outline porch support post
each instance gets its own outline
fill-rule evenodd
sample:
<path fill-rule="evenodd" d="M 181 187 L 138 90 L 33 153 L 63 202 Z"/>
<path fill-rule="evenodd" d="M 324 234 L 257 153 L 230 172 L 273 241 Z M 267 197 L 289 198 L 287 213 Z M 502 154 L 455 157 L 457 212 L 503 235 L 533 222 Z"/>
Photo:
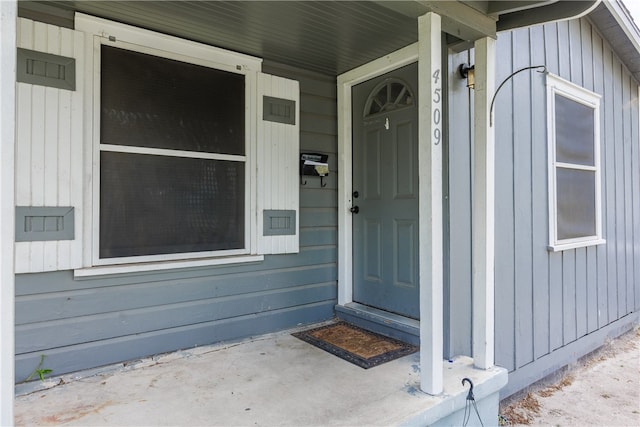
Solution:
<path fill-rule="evenodd" d="M 490 125 L 490 104 L 495 88 L 495 40 L 487 37 L 475 41 L 474 139 L 473 206 L 472 228 L 473 232 L 473 252 L 472 325 L 472 350 L 475 366 L 482 369 L 491 368 L 494 364 L 494 238 L 495 140 L 494 129 Z"/>
<path fill-rule="evenodd" d="M 442 115 L 441 22 L 441 16 L 431 12 L 418 18 L 418 57 L 419 63 L 418 90 L 419 114 L 418 121 L 419 149 L 418 154 L 419 166 L 419 238 L 420 328 L 420 357 L 421 373 L 420 386 L 423 391 L 433 395 L 442 393 L 443 389 L 443 252 L 442 219 Z"/>
<path fill-rule="evenodd" d="M 15 114 L 16 56 L 16 22 L 17 0 L 0 0 L 0 72 L 0 344 L 0 425 L 5 426 L 13 425 L 14 382 L 14 301 L 15 297 L 14 286 L 14 227 L 15 215 L 14 192 Z"/>

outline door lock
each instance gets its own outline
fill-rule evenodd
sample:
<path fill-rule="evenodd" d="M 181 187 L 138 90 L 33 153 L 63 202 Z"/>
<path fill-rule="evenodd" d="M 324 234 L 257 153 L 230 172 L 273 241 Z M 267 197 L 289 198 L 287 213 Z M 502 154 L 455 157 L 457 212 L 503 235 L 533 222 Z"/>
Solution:
<path fill-rule="evenodd" d="M 354 206 L 350 208 L 350 212 L 352 212 L 354 214 L 358 214 L 359 212 L 359 208 L 358 206 Z"/>

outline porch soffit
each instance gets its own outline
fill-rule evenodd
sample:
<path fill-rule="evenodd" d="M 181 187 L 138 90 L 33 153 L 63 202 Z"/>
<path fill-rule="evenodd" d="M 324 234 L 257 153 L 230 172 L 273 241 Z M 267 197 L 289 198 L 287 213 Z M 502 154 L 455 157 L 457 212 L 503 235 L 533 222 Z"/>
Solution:
<path fill-rule="evenodd" d="M 513 15 L 555 4 L 553 0 L 517 1 L 247 1 L 140 1 L 116 0 L 110 1 L 72 0 L 19 0 L 19 15 L 33 19 L 45 18 L 51 23 L 64 26 L 73 26 L 73 12 L 77 11 L 96 16 L 255 56 L 333 76 L 338 75 L 417 41 L 417 17 L 431 11 L 441 14 L 443 30 L 448 33 L 450 42 L 471 41 L 487 36 L 494 37 L 502 21 Z M 527 24 L 520 17 L 516 26 Z M 592 2 L 561 2 L 587 4 Z"/>

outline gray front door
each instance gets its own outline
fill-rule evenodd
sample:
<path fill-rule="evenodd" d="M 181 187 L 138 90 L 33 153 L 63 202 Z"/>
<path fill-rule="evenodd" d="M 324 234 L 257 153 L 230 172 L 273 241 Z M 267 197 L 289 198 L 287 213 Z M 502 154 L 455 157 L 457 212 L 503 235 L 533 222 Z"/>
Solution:
<path fill-rule="evenodd" d="M 419 318 L 418 254 L 418 149 L 417 108 L 417 65 L 415 63 L 353 87 L 353 207 L 353 301 L 415 319 Z"/>

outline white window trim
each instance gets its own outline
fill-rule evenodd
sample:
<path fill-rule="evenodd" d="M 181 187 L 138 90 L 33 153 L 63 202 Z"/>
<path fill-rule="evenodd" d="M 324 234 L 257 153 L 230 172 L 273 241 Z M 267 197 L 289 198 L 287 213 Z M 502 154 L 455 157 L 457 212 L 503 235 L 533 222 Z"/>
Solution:
<path fill-rule="evenodd" d="M 601 185 L 600 138 L 600 102 L 601 96 L 597 94 L 563 79 L 556 75 L 548 72 L 546 82 L 547 87 L 548 173 L 549 217 L 549 250 L 554 252 L 602 244 L 606 243 L 602 236 L 602 208 Z M 556 192 L 557 188 L 556 173 L 557 167 L 595 171 L 596 178 L 595 193 L 595 205 L 596 235 L 562 240 L 557 238 L 557 202 Z M 560 95 L 594 109 L 594 166 L 590 167 L 564 163 L 556 161 L 555 100 L 556 93 Z"/>
<path fill-rule="evenodd" d="M 85 81 L 85 139 L 89 142 L 85 156 L 85 168 L 88 179 L 84 192 L 84 204 L 86 215 L 84 221 L 83 268 L 75 271 L 77 277 L 216 265 L 261 261 L 263 256 L 257 254 L 257 204 L 256 189 L 257 107 L 258 103 L 257 78 L 261 70 L 262 60 L 257 58 L 98 18 L 78 13 L 75 22 L 77 30 L 85 33 L 86 42 Z M 119 146 L 100 145 L 100 51 L 103 44 L 127 49 L 245 75 L 245 117 L 246 143 L 244 156 L 231 156 L 212 154 L 213 159 L 244 161 L 245 165 L 245 249 L 234 250 L 99 259 L 99 163 L 101 149 L 121 151 L 127 149 Z M 171 150 L 172 154 L 191 156 L 187 153 L 182 153 Z"/>

